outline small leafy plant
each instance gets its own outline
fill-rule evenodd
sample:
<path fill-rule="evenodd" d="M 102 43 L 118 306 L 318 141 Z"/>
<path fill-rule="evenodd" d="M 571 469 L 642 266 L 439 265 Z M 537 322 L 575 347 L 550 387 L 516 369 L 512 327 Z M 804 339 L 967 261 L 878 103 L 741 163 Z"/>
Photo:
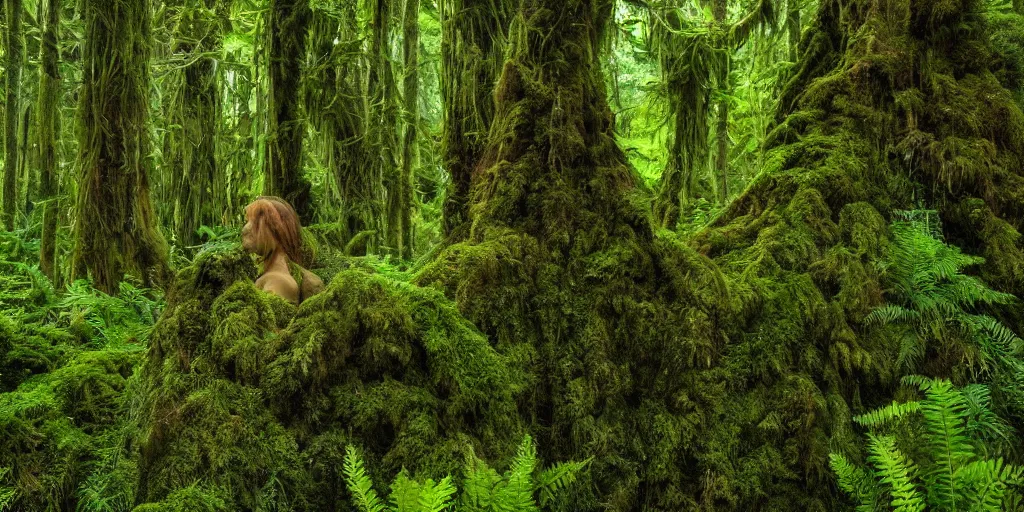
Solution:
<path fill-rule="evenodd" d="M 420 482 L 413 480 L 404 469 L 390 485 L 390 494 L 386 501 L 381 499 L 373 488 L 373 482 L 366 473 L 363 460 L 356 448 L 350 445 L 346 447 L 344 474 L 354 504 L 361 512 L 440 512 L 456 508 L 461 511 L 529 512 L 542 510 L 575 481 L 578 475 L 591 461 L 559 463 L 537 473 L 537 455 L 531 437 L 526 435 L 509 470 L 500 475 L 482 461 L 476 460 L 465 469 L 461 494 L 449 475 L 437 482 L 430 478 Z"/>
<path fill-rule="evenodd" d="M 909 375 L 903 379 L 903 384 L 916 386 L 925 395 L 923 399 L 901 403 L 896 402 L 854 418 L 855 422 L 868 428 L 867 467 L 858 465 L 841 453 L 830 453 L 830 463 L 837 476 L 840 488 L 857 502 L 857 512 L 892 510 L 899 512 L 932 511 L 986 511 L 1017 510 L 1022 501 L 1021 487 L 1024 483 L 1024 468 L 1005 463 L 1001 457 L 994 457 L 988 440 L 998 437 L 1007 438 L 1010 428 L 989 409 L 989 395 L 987 386 L 974 384 L 958 389 L 948 381 Z"/>

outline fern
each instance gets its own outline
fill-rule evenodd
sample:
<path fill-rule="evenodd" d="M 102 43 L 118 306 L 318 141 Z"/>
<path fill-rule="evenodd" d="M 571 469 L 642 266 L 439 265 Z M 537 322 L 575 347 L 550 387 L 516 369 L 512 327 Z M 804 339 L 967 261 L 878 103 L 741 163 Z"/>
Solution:
<path fill-rule="evenodd" d="M 528 434 L 524 439 L 519 448 L 515 459 L 507 477 L 507 484 L 498 490 L 496 502 L 500 504 L 503 508 L 507 507 L 512 510 L 523 511 L 536 511 L 537 507 L 533 495 L 534 488 L 533 481 L 533 474 L 536 467 L 536 451 L 531 438 Z"/>
<path fill-rule="evenodd" d="M 893 402 L 892 404 L 858 416 L 853 418 L 855 422 L 863 426 L 872 427 L 884 425 L 898 420 L 921 409 L 921 402 L 914 401 L 903 403 Z"/>
<path fill-rule="evenodd" d="M 936 217 L 927 211 L 898 212 L 897 217 L 905 220 L 895 222 L 890 226 L 893 239 L 887 258 L 880 265 L 885 284 L 888 303 L 873 310 L 862 320 L 866 326 L 888 329 L 898 350 L 897 365 L 902 371 L 915 372 L 930 347 L 961 356 L 974 379 L 981 373 L 994 377 L 1024 407 L 1024 364 L 1020 361 L 1024 350 L 1024 342 L 1005 325 L 986 313 L 986 309 L 1014 304 L 1019 300 L 1012 295 L 991 289 L 982 280 L 964 273 L 965 269 L 983 263 L 984 259 L 962 253 L 960 249 L 946 244 L 941 237 L 941 226 Z"/>
<path fill-rule="evenodd" d="M 875 436 L 869 433 L 869 454 L 868 459 L 876 468 L 875 474 L 881 484 L 887 485 L 892 498 L 891 505 L 896 512 L 915 512 L 924 510 L 924 500 L 913 480 L 916 467 L 907 457 L 896 448 L 894 438 L 887 436 Z"/>
<path fill-rule="evenodd" d="M 949 381 L 918 376 L 907 376 L 902 379 L 902 384 L 915 387 L 924 394 L 924 399 L 903 403 L 894 403 L 854 418 L 857 423 L 873 430 L 891 426 L 898 421 L 916 428 L 898 431 L 918 433 L 903 440 L 900 444 L 921 457 L 915 463 L 896 447 L 896 437 L 868 433 L 868 460 L 874 469 L 869 471 L 857 466 L 840 454 L 831 454 L 830 461 L 841 489 L 857 501 L 859 511 L 873 510 L 883 493 L 889 493 L 891 508 L 901 511 L 922 510 L 926 502 L 929 510 L 944 511 L 975 510 L 1011 510 L 1012 503 L 1020 503 L 1019 487 L 1024 469 L 1005 464 L 998 458 L 988 458 L 987 440 L 1009 437 L 1010 427 L 989 409 L 990 399 L 987 386 L 975 384 L 957 390 Z"/>
<path fill-rule="evenodd" d="M 474 456 L 464 470 L 461 495 L 457 497 L 458 491 L 450 476 L 436 482 L 430 479 L 420 482 L 411 479 L 405 469 L 396 476 L 390 487 L 389 506 L 384 505 L 373 490 L 372 482 L 365 472 L 363 460 L 354 447 L 346 447 L 344 474 L 355 505 L 362 512 L 439 512 L 454 509 L 457 502 L 459 511 L 518 512 L 534 512 L 550 504 L 575 481 L 578 475 L 591 461 L 560 463 L 538 473 L 536 450 L 530 437 L 526 435 L 509 470 L 502 476 Z M 534 497 L 540 495 L 540 506 Z"/>
<path fill-rule="evenodd" d="M 830 456 L 830 466 L 837 475 L 840 487 L 844 491 L 851 495 L 858 503 L 857 512 L 874 512 L 880 497 L 880 492 L 870 474 L 865 470 L 853 464 L 841 454 L 833 453 Z"/>
<path fill-rule="evenodd" d="M 7 474 L 11 471 L 10 468 L 4 467 L 0 467 L 0 512 L 7 511 L 15 503 L 17 496 L 17 489 L 13 487 L 8 487 L 2 483 L 7 480 Z"/>
<path fill-rule="evenodd" d="M 929 489 L 929 500 L 935 508 L 948 503 L 952 510 L 957 510 L 957 502 L 961 492 L 957 489 L 955 475 L 956 469 L 974 457 L 974 451 L 965 433 L 967 415 L 966 411 L 967 407 L 962 395 L 947 381 L 936 381 L 925 390 L 928 398 L 922 404 L 921 411 L 928 434 L 927 438 L 931 453 L 934 459 L 930 469 L 924 472 L 924 480 Z"/>
<path fill-rule="evenodd" d="M 380 501 L 372 486 L 372 481 L 365 471 L 363 460 L 354 447 L 346 446 L 346 452 L 343 470 L 346 482 L 353 496 L 354 504 L 363 512 L 382 512 L 388 509 Z"/>
<path fill-rule="evenodd" d="M 543 471 L 537 479 L 537 483 L 540 497 L 539 501 L 541 508 L 552 502 L 558 494 L 564 491 L 575 482 L 577 475 L 592 461 L 591 457 L 582 462 L 568 462 L 558 463 Z"/>

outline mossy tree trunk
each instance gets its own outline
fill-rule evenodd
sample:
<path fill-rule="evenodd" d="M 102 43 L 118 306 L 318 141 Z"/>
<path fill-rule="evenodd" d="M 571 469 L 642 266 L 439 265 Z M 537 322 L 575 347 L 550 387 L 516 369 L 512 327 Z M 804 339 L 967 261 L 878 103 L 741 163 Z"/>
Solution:
<path fill-rule="evenodd" d="M 798 56 L 798 51 L 802 29 L 801 22 L 801 13 L 799 0 L 787 0 L 786 28 L 788 35 L 788 40 L 789 60 L 796 63 Z"/>
<path fill-rule="evenodd" d="M 419 123 L 418 107 L 419 57 L 419 14 L 420 0 L 405 0 L 405 9 L 403 25 L 404 75 L 403 93 L 405 126 L 405 130 L 402 148 L 402 166 L 397 186 L 396 200 L 392 203 L 397 210 L 396 217 L 399 225 L 395 228 L 398 257 L 412 259 L 413 236 L 412 211 L 415 199 L 413 194 L 414 174 L 418 156 L 417 145 L 417 127 Z"/>
<path fill-rule="evenodd" d="M 718 75 L 716 80 L 723 94 L 717 105 L 716 140 L 717 150 L 715 162 L 715 177 L 717 181 L 717 195 L 719 204 L 726 204 L 728 197 L 729 135 L 729 98 L 732 92 L 729 81 L 729 70 L 731 62 L 731 55 L 727 53 L 722 56 L 723 61 L 717 71 Z M 728 12 L 728 0 L 715 0 L 713 9 L 716 22 L 724 26 L 727 20 Z"/>
<path fill-rule="evenodd" d="M 164 139 L 165 167 L 161 173 L 166 184 L 168 205 L 165 220 L 171 229 L 178 244 L 184 246 L 197 244 L 199 240 L 197 231 L 200 226 L 220 225 L 231 212 L 227 210 L 225 189 L 226 185 L 217 163 L 217 131 L 220 125 L 220 88 L 212 54 L 218 50 L 220 37 L 218 20 L 213 14 L 214 0 L 190 0 L 176 5 L 174 39 L 171 49 L 173 61 L 182 63 L 172 71 L 173 75 L 165 88 L 165 112 L 167 123 Z"/>
<path fill-rule="evenodd" d="M 150 197 L 147 159 L 150 152 L 148 117 L 149 106 L 150 4 L 148 0 L 85 0 L 82 13 L 85 29 L 83 52 L 83 79 L 78 116 L 79 145 L 78 154 L 79 182 L 74 229 L 73 278 L 85 278 L 88 271 L 96 288 L 110 294 L 116 294 L 124 273 L 137 273 L 148 283 L 164 284 L 168 275 L 166 243 L 156 228 L 156 219 Z"/>
<path fill-rule="evenodd" d="M 264 194 L 282 197 L 292 205 L 304 223 L 311 222 L 313 215 L 310 184 L 303 175 L 303 158 L 302 149 L 305 126 L 300 110 L 299 91 L 310 15 L 309 0 L 272 0 L 269 13 L 268 33 L 269 41 L 269 99 L 268 104 L 269 117 L 266 149 Z"/>
<path fill-rule="evenodd" d="M 397 206 L 400 202 L 401 188 L 399 183 L 401 172 L 399 160 L 400 149 L 399 136 L 399 116 L 398 87 L 395 76 L 391 45 L 395 9 L 402 6 L 393 0 L 371 0 L 368 4 L 370 23 L 370 46 L 367 88 L 368 105 L 365 130 L 366 153 L 373 168 L 372 175 L 380 179 L 387 198 L 382 217 L 377 224 L 384 229 L 378 233 L 375 250 L 382 249 L 391 254 L 397 254 L 401 225 Z"/>
<path fill-rule="evenodd" d="M 57 148 L 57 140 L 59 136 L 59 120 L 58 103 L 60 84 L 60 76 L 58 66 L 60 55 L 59 50 L 60 0 L 45 0 L 44 7 L 42 38 L 40 53 L 40 76 L 38 106 L 38 114 L 39 124 L 38 131 L 40 158 L 40 198 L 43 203 L 43 222 L 40 246 L 40 268 L 51 281 L 56 282 L 55 266 L 57 213 L 57 189 L 59 166 Z"/>
<path fill-rule="evenodd" d="M 380 232 L 386 198 L 382 178 L 376 175 L 381 169 L 365 156 L 368 146 L 363 139 L 367 128 L 364 117 L 367 113 L 367 98 L 362 92 L 367 74 L 355 3 L 331 11 L 313 10 L 308 48 L 310 65 L 305 72 L 303 97 L 313 133 L 310 151 L 328 172 L 326 201 L 332 211 L 340 212 L 340 219 L 331 220 L 340 227 L 341 235 L 335 242 L 343 247 L 361 232 Z"/>
<path fill-rule="evenodd" d="M 514 42 L 496 90 L 496 113 L 487 145 L 472 182 L 472 228 L 467 241 L 450 246 L 416 277 L 421 285 L 440 285 L 503 353 L 531 368 L 537 384 L 521 404 L 550 460 L 591 456 L 599 497 L 579 496 L 579 508 L 690 510 L 832 510 L 841 506 L 827 461 L 830 450 L 856 450 L 856 435 L 850 416 L 860 407 L 889 402 L 899 376 L 893 342 L 862 322 L 885 298 L 879 266 L 886 256 L 888 215 L 921 199 L 941 210 L 951 238 L 989 261 L 982 272 L 1006 291 L 1020 294 L 1024 283 L 1024 253 L 1020 240 L 1024 192 L 1024 115 L 985 67 L 989 59 L 974 0 L 950 4 L 885 0 L 881 3 L 823 1 L 783 98 L 782 121 L 770 136 L 766 170 L 715 222 L 685 246 L 671 235 L 655 236 L 637 198 L 637 183 L 611 136 L 611 118 L 593 61 L 606 17 L 602 1 L 525 0 L 509 37 Z M 931 368 L 939 372 L 955 372 L 941 357 Z"/>
<path fill-rule="evenodd" d="M 444 165 L 451 177 L 443 205 L 443 227 L 446 237 L 464 238 L 468 228 L 471 180 L 473 171 L 479 162 L 494 115 L 494 85 L 501 71 L 507 27 L 514 9 L 508 0 L 501 0 L 487 3 L 464 0 L 440 0 L 439 7 L 442 34 L 440 83 L 443 108 L 443 123 L 442 146 Z"/>
<path fill-rule="evenodd" d="M 712 84 L 725 67 L 725 53 L 719 48 L 717 26 L 712 26 L 708 32 L 683 35 L 683 29 L 687 24 L 676 0 L 668 0 L 651 4 L 653 48 L 658 58 L 666 90 L 672 129 L 666 147 L 668 155 L 653 209 L 656 223 L 673 230 L 696 199 L 706 194 L 699 186 L 701 175 L 706 171 L 709 154 L 708 140 L 713 101 L 711 97 Z"/>
<path fill-rule="evenodd" d="M 5 11 L 7 26 L 4 40 L 6 53 L 6 90 L 5 113 L 5 150 L 3 192 L 3 206 L 4 226 L 7 231 L 13 231 L 18 211 L 17 192 L 18 176 L 20 168 L 19 164 L 21 155 L 18 147 L 21 95 L 20 91 L 24 42 L 21 17 L 23 8 L 22 0 L 5 0 Z"/>

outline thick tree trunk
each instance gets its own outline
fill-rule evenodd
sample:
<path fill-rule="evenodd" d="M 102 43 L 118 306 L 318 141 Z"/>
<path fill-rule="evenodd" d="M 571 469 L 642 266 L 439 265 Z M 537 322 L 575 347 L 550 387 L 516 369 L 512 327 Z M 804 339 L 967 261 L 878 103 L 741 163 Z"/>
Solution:
<path fill-rule="evenodd" d="M 494 85 L 501 71 L 507 28 L 513 9 L 509 0 L 484 3 L 465 0 L 441 0 L 439 7 L 442 33 L 441 50 L 441 77 L 440 84 L 444 111 L 442 145 L 444 164 L 451 178 L 443 205 L 443 226 L 445 235 L 457 239 L 464 238 L 468 227 L 471 182 L 473 171 L 478 165 L 494 115 Z"/>
<path fill-rule="evenodd" d="M 212 6 L 212 0 L 205 0 L 180 6 L 181 11 L 174 31 L 176 40 L 172 53 L 177 55 L 188 65 L 174 71 L 177 75 L 166 95 L 168 102 L 165 108 L 168 127 L 165 134 L 164 147 L 167 168 L 163 174 L 165 180 L 170 182 L 169 193 L 172 206 L 168 220 L 178 244 L 184 246 L 196 244 L 199 240 L 198 228 L 203 225 L 212 226 L 220 224 L 227 211 L 225 197 L 217 163 L 217 131 L 220 124 L 219 88 L 213 59 L 209 54 L 219 48 L 218 22 L 209 18 L 206 10 Z"/>
<path fill-rule="evenodd" d="M 46 276 L 56 283 L 55 258 L 57 215 L 57 200 L 58 166 L 57 147 L 59 115 L 57 110 L 60 84 L 60 76 L 58 66 L 60 55 L 59 50 L 60 0 L 46 0 L 43 21 L 42 42 L 40 52 L 40 77 L 38 106 L 40 159 L 40 194 L 44 207 L 42 234 L 40 245 L 40 267 Z"/>
<path fill-rule="evenodd" d="M 370 146 L 364 139 L 368 102 L 363 90 L 367 76 L 363 53 L 357 50 L 362 46 L 355 4 L 343 8 L 340 16 L 335 12 L 313 11 L 308 49 L 312 66 L 306 69 L 303 96 L 314 136 L 310 150 L 329 171 L 328 191 L 326 199 L 331 211 L 339 212 L 341 217 L 333 225 L 339 227 L 340 235 L 332 242 L 343 247 L 361 232 L 381 232 L 386 198 L 382 177 L 376 175 L 382 168 L 365 155 Z"/>
<path fill-rule="evenodd" d="M 23 6 L 21 0 L 5 0 L 5 9 L 7 28 L 4 40 L 6 48 L 6 90 L 5 113 L 5 152 L 3 190 L 3 208 L 4 226 L 7 231 L 13 231 L 18 210 L 17 191 L 17 177 L 19 173 L 20 152 L 18 146 L 20 107 L 20 87 L 24 46 L 21 17 Z"/>
<path fill-rule="evenodd" d="M 417 126 L 419 122 L 418 108 L 419 52 L 419 12 L 420 0 L 406 0 L 403 30 L 403 40 L 405 65 L 404 76 L 404 113 L 406 125 L 403 144 L 402 161 L 402 168 L 397 187 L 398 199 L 395 204 L 398 211 L 397 246 L 398 254 L 401 258 L 412 259 L 413 239 L 412 210 L 414 203 L 414 172 L 417 160 Z"/>
<path fill-rule="evenodd" d="M 74 231 L 73 277 L 84 278 L 87 270 L 98 289 L 116 295 L 123 274 L 128 272 L 140 274 L 145 282 L 165 284 L 168 274 L 166 244 L 156 228 L 156 221 L 150 197 L 146 158 L 150 150 L 148 118 L 149 102 L 150 6 L 149 0 L 86 0 L 83 4 L 85 31 L 83 54 L 83 80 L 78 116 L 79 144 L 78 165 L 80 174 Z"/>
<path fill-rule="evenodd" d="M 272 0 L 270 9 L 269 34 L 269 120 L 264 190 L 265 194 L 282 197 L 292 205 L 304 223 L 311 222 L 313 215 L 309 183 L 302 174 L 302 147 L 305 127 L 301 116 L 299 95 L 303 60 L 305 49 L 310 12 L 308 0 Z"/>

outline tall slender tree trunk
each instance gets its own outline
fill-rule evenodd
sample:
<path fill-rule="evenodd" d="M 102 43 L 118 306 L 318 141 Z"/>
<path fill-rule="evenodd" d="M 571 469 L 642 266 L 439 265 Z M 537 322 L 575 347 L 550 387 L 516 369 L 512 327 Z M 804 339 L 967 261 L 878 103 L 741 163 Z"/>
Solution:
<path fill-rule="evenodd" d="M 302 146 L 305 127 L 301 116 L 299 93 L 310 11 L 308 0 L 271 0 L 269 34 L 269 119 L 264 194 L 279 196 L 291 204 L 304 222 L 309 222 L 313 215 L 309 183 L 302 174 Z"/>
<path fill-rule="evenodd" d="M 405 68 L 404 73 L 404 113 L 406 125 L 403 144 L 402 161 L 402 169 L 398 184 L 399 199 L 397 203 L 399 225 L 397 231 L 398 253 L 401 258 L 412 259 L 413 231 L 411 217 L 414 200 L 413 189 L 414 171 L 418 154 L 416 142 L 418 119 L 418 90 L 419 68 L 418 62 L 419 38 L 419 23 L 418 19 L 420 0 L 406 0 L 403 34 Z"/>
<path fill-rule="evenodd" d="M 24 46 L 24 42 L 21 24 L 22 0 L 5 0 L 5 9 L 7 28 L 5 40 L 6 53 L 5 149 L 3 192 L 3 206 L 4 226 L 7 231 L 13 231 L 17 214 L 17 177 L 19 173 L 20 152 L 18 146 L 20 106 L 20 87 Z"/>
<path fill-rule="evenodd" d="M 731 59 L 731 50 L 723 57 L 724 63 L 717 71 L 718 75 L 717 80 L 721 91 L 725 93 L 719 101 L 717 108 L 716 141 L 717 149 L 715 167 L 715 179 L 717 183 L 717 193 L 719 204 L 725 204 L 728 199 L 728 162 L 729 140 L 729 98 L 731 90 L 729 83 L 729 75 Z M 728 0 L 715 0 L 714 7 L 715 20 L 723 27 L 727 21 L 728 11 Z"/>
<path fill-rule="evenodd" d="M 188 64 L 183 68 L 175 71 L 179 75 L 170 91 L 165 95 L 169 100 L 166 110 L 168 126 L 164 140 L 167 168 L 165 176 L 171 183 L 170 190 L 173 206 L 170 223 L 179 244 L 190 245 L 199 241 L 197 230 L 201 225 L 218 225 L 226 209 L 223 182 L 218 188 L 219 172 L 217 161 L 217 130 L 220 125 L 219 91 L 213 58 L 209 54 L 218 48 L 219 35 L 217 20 L 208 18 L 204 10 L 212 7 L 212 0 L 189 1 L 182 7 L 175 31 L 176 44 L 172 51 Z"/>
<path fill-rule="evenodd" d="M 787 9 L 786 26 L 788 34 L 789 48 L 789 61 L 796 62 L 798 58 L 798 51 L 802 29 L 801 24 L 801 14 L 798 0 L 787 0 Z"/>
<path fill-rule="evenodd" d="M 366 95 L 362 92 L 367 74 L 363 53 L 351 50 L 361 46 L 356 5 L 347 5 L 339 12 L 313 11 L 308 49 L 311 66 L 306 69 L 303 96 L 313 134 L 310 150 L 329 171 L 327 200 L 332 210 L 341 213 L 335 224 L 339 229 L 339 236 L 332 241 L 340 246 L 345 246 L 361 233 L 378 231 L 384 216 L 383 211 L 386 198 L 382 179 L 375 174 L 381 169 L 371 159 L 364 156 L 369 148 L 364 136 L 367 129 L 364 118 L 368 110 Z M 357 255 L 364 253 L 365 247 L 353 247 Z M 364 236 L 363 240 L 370 242 L 373 237 Z"/>
<path fill-rule="evenodd" d="M 390 252 L 397 254 L 396 228 L 400 226 L 394 202 L 399 191 L 398 183 L 400 174 L 398 156 L 399 151 L 397 86 L 390 54 L 390 41 L 393 0 L 372 0 L 370 63 L 367 84 L 367 94 L 370 99 L 366 118 L 366 155 L 373 161 L 371 175 L 382 184 L 387 199 L 382 218 L 377 224 L 383 228 L 376 240 Z"/>
<path fill-rule="evenodd" d="M 60 57 L 58 42 L 60 18 L 60 0 L 45 0 L 42 36 L 40 52 L 40 78 L 38 103 L 40 166 L 40 196 L 43 206 L 43 217 L 42 236 L 40 244 L 40 266 L 44 274 L 52 281 L 56 282 L 55 239 L 57 220 L 57 175 L 58 171 L 57 146 L 59 117 L 57 107 L 60 84 L 60 78 L 58 64 Z"/>
<path fill-rule="evenodd" d="M 83 54 L 83 81 L 78 112 L 79 148 L 78 152 L 79 182 L 74 231 L 73 277 L 84 277 L 87 271 L 97 288 L 109 294 L 116 294 L 124 273 L 137 273 L 148 283 L 165 284 L 169 276 L 166 243 L 156 228 L 156 219 L 151 200 L 146 157 L 150 152 L 149 129 L 149 59 L 151 43 L 150 24 L 151 8 L 148 0 L 84 0 L 82 17 L 85 23 Z"/>
<path fill-rule="evenodd" d="M 486 3 L 467 0 L 440 0 L 439 5 L 442 32 L 440 85 L 443 107 L 443 124 L 442 147 L 444 165 L 451 177 L 443 205 L 443 226 L 446 237 L 463 238 L 468 227 L 470 194 L 470 185 L 473 170 L 478 164 L 495 112 L 493 95 L 495 83 L 502 68 L 507 26 L 513 11 L 512 1 L 504 0 Z"/>

